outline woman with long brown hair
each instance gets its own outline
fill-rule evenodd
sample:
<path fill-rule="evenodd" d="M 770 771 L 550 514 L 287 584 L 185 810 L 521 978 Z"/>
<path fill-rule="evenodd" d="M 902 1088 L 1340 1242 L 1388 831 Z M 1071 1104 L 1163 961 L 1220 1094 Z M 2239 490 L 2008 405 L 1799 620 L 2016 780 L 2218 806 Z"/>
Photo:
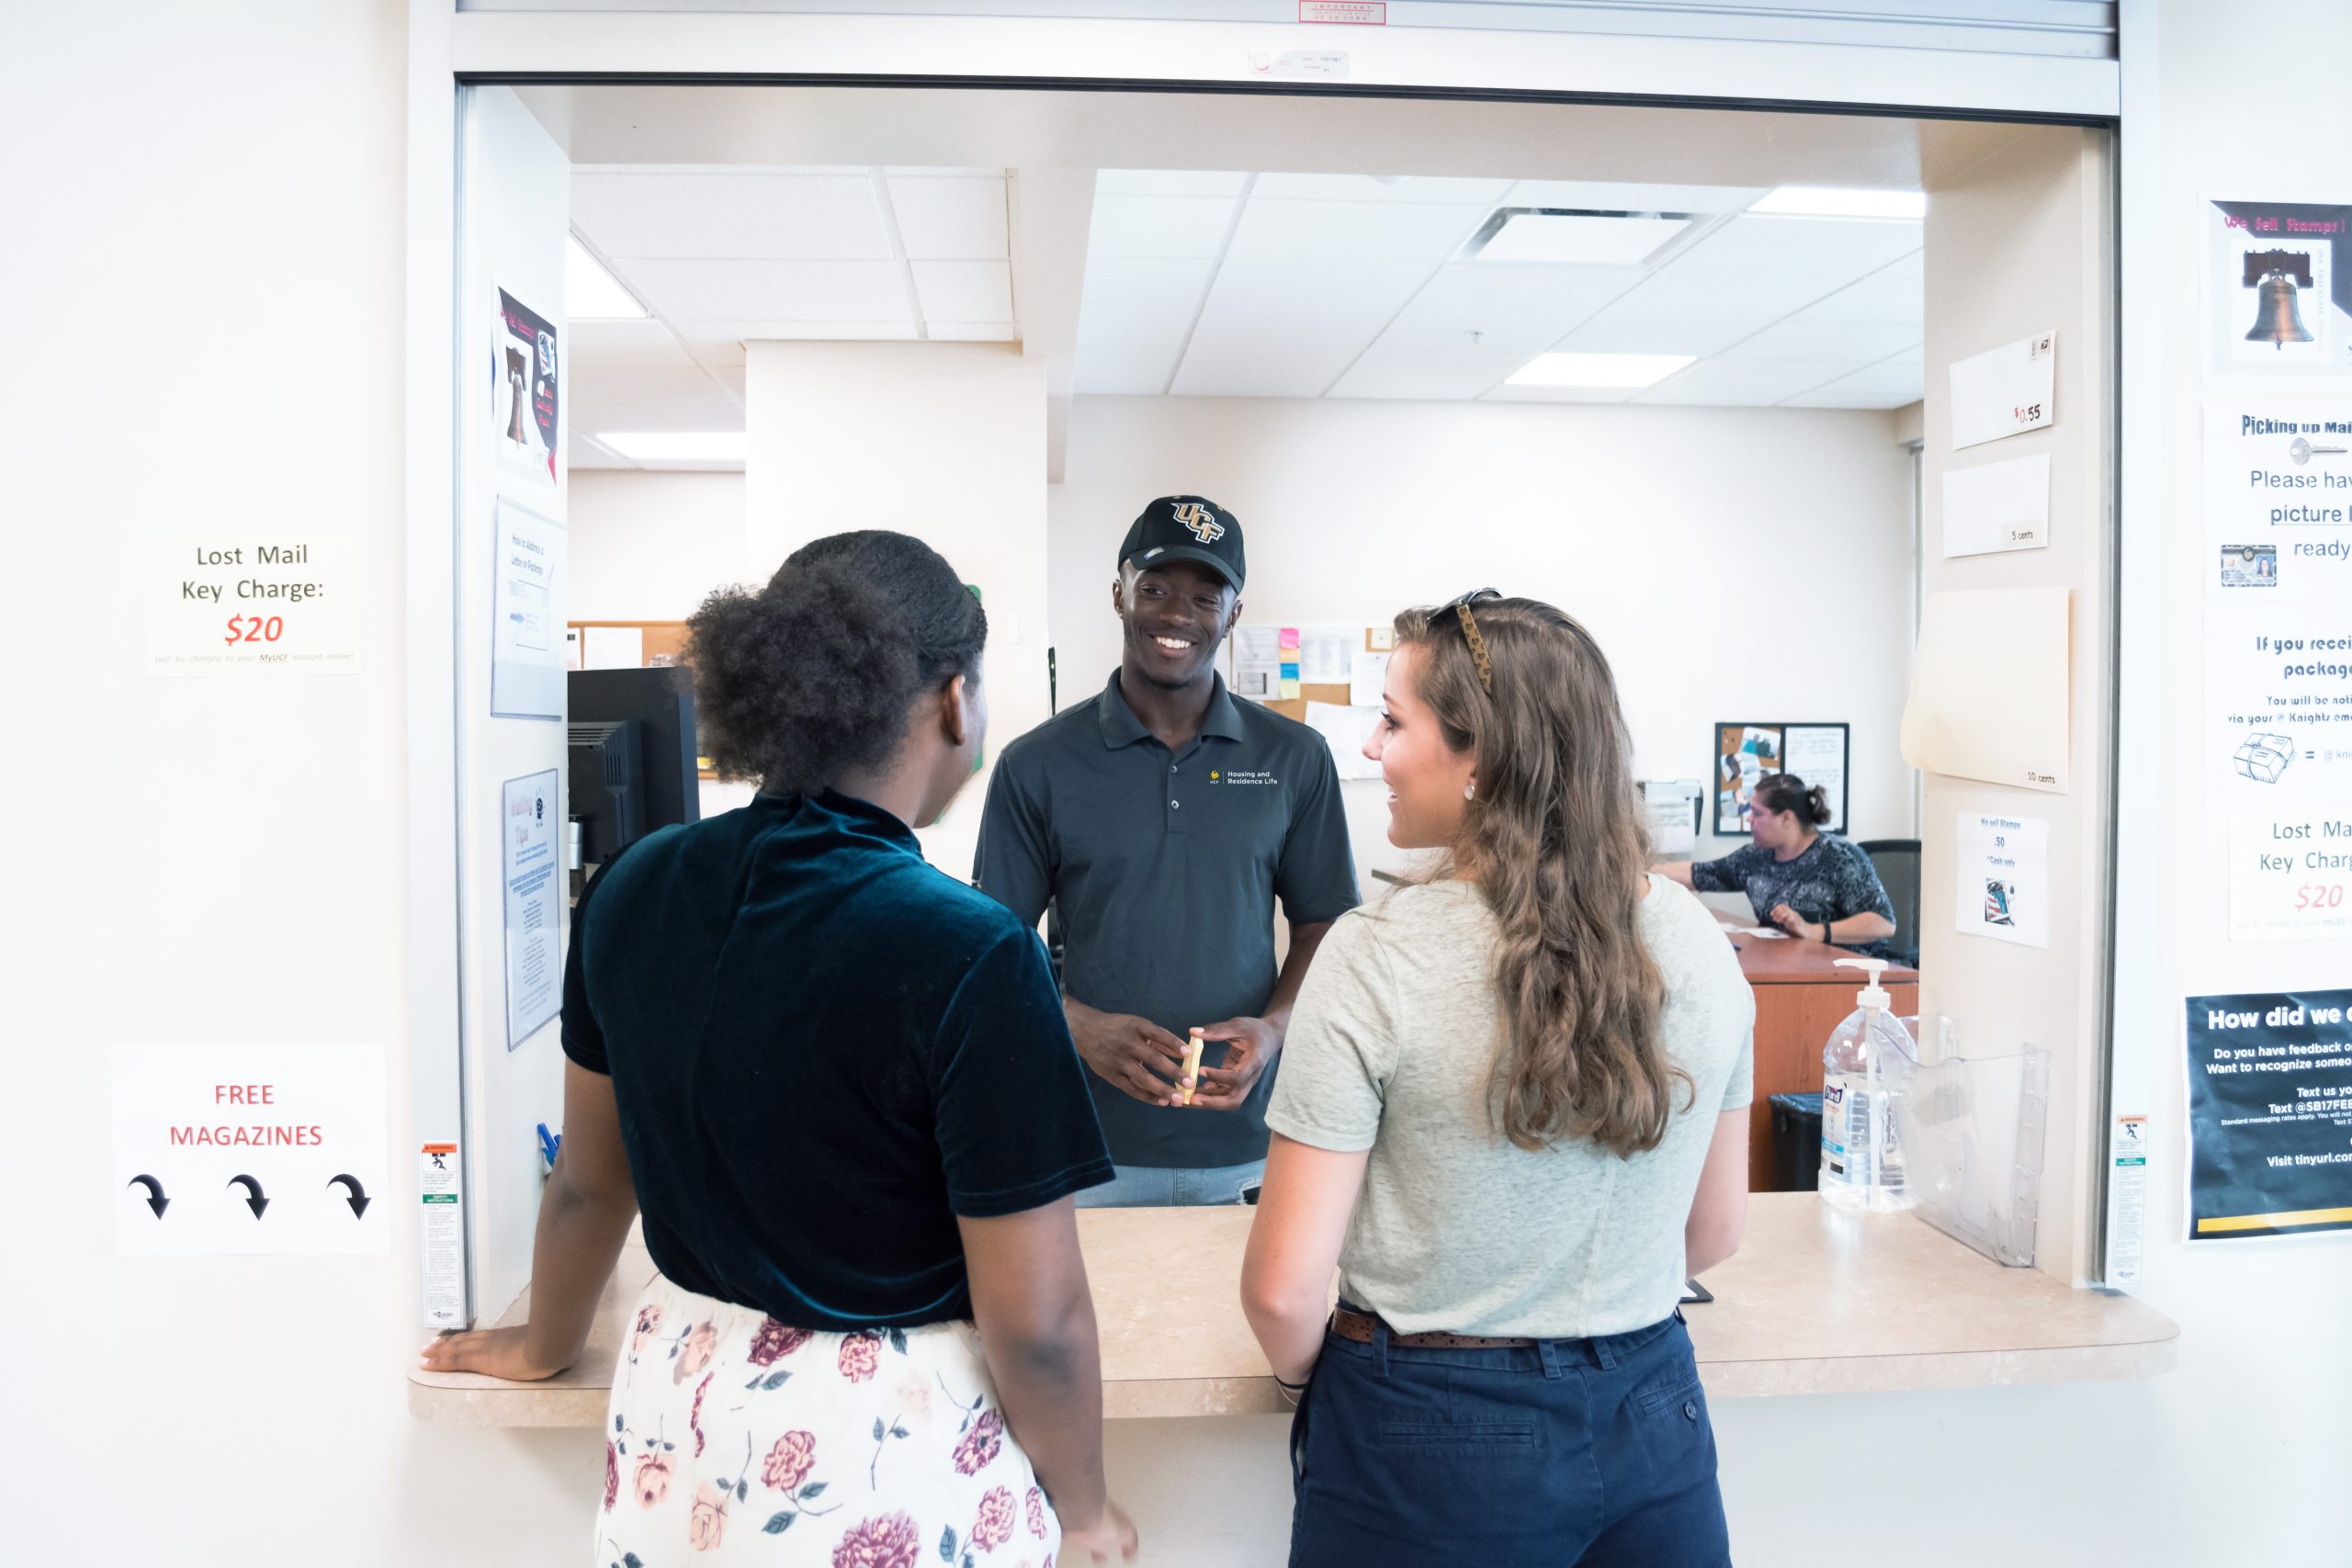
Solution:
<path fill-rule="evenodd" d="M 1389 785 L 1392 842 L 1444 852 L 1437 874 L 1340 919 L 1326 938 L 1299 998 L 1268 1121 L 1275 1134 L 1242 1281 L 1244 1305 L 1277 1377 L 1300 1404 L 1294 1424 L 1294 1568 L 1521 1564 L 1711 1568 L 1730 1562 L 1706 1404 L 1678 1304 L 1683 1281 L 1736 1249 L 1744 1219 L 1753 1002 L 1732 952 L 1695 897 L 1654 874 L 1631 769 L 1630 744 L 1608 662 L 1582 627 L 1551 605 L 1486 591 L 1398 616 L 1380 726 L 1366 747 Z M 1341 1303 L 1326 1313 L 1335 1266 Z"/>

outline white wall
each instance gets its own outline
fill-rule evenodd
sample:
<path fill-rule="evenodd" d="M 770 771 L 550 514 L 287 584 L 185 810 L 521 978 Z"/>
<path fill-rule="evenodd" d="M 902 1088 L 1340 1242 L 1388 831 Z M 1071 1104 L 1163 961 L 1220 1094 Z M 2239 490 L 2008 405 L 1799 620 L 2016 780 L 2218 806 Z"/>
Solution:
<path fill-rule="evenodd" d="M 1888 414 L 1855 412 L 1081 396 L 1074 401 L 1066 481 L 1051 488 L 1051 620 L 1063 706 L 1088 699 L 1119 662 L 1119 630 L 1108 600 L 1120 540 L 1145 501 L 1170 492 L 1203 492 L 1234 512 L 1246 528 L 1250 570 L 1243 620 L 1384 624 L 1400 608 L 1484 585 L 1549 600 L 1584 621 L 1613 662 L 1644 778 L 1707 778 L 1713 722 L 1769 718 L 1850 722 L 1854 773 L 1850 825 L 1856 837 L 1910 837 L 1913 776 L 1894 743 L 1909 665 L 1913 550 L 1909 466 Z M 1346 785 L 1360 863 L 1386 863 L 1385 792 L 1369 780 Z"/>
<path fill-rule="evenodd" d="M 747 579 L 745 478 L 741 473 L 574 470 L 571 478 L 570 617 L 576 620 L 684 620 L 713 589 Z"/>
<path fill-rule="evenodd" d="M 416 1427 L 405 1415 L 403 1376 L 418 1344 L 412 1189 L 392 1191 L 393 1245 L 380 1258 L 130 1259 L 112 1257 L 107 1055 L 114 1043 L 384 1043 L 392 1165 L 411 1140 L 405 892 L 402 321 L 407 6 L 390 0 L 225 0 L 215 6 L 8 6 L 0 28 L 0 118 L 12 244 L 0 248 L 0 288 L 17 302 L 0 405 L 13 459 L 0 469 L 0 673 L 11 732 L 0 809 L 12 827 L 11 895 L 0 918 L 0 1091 L 11 1115 L 0 1155 L 6 1244 L 0 1342 L 13 1348 L 0 1439 L 6 1557 L 74 1563 L 498 1565 L 584 1560 L 600 1447 L 594 1432 L 540 1435 Z M 345 678 L 153 680 L 144 673 L 140 552 L 152 534 L 347 529 L 367 589 L 362 672 Z"/>

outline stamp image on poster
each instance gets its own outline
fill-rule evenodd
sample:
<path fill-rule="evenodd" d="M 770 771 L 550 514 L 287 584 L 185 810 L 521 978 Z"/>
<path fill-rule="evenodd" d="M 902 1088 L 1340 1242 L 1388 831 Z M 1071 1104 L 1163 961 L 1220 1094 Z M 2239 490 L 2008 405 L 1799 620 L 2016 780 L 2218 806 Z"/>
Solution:
<path fill-rule="evenodd" d="M 497 325 L 493 334 L 492 372 L 496 424 L 494 439 L 499 468 L 553 488 L 558 482 L 559 389 L 558 332 L 552 323 L 501 288 Z"/>
<path fill-rule="evenodd" d="M 2352 1230 L 2352 989 L 2192 997 L 2187 999 L 2186 1061 L 2191 1149 L 2188 1240 L 2196 1241 Z"/>

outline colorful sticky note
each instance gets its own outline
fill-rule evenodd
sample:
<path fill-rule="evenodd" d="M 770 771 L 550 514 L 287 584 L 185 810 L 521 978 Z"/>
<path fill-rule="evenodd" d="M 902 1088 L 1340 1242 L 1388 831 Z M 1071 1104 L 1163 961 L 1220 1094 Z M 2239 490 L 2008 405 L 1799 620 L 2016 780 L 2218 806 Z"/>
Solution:
<path fill-rule="evenodd" d="M 1282 662 L 1279 671 L 1280 677 L 1286 681 L 1295 682 L 1301 676 L 1301 666 L 1297 661 Z"/>
<path fill-rule="evenodd" d="M 1279 638 L 1279 647 L 1285 649 L 1295 649 L 1300 646 L 1300 633 L 1297 627 L 1285 627 L 1281 629 Z"/>
<path fill-rule="evenodd" d="M 1281 681 L 1281 697 L 1285 700 L 1295 700 L 1300 696 L 1300 682 L 1295 677 L 1286 677 Z"/>

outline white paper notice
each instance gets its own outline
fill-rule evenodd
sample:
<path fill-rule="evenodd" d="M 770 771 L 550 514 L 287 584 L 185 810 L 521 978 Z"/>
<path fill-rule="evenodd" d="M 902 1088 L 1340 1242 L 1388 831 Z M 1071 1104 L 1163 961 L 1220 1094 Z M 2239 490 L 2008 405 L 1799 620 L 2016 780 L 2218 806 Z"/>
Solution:
<path fill-rule="evenodd" d="M 2352 807 L 2341 812 L 2233 814 L 2230 842 L 2231 940 L 2236 942 L 2352 938 L 2352 901 L 2347 901 L 2347 885 L 2352 885 Z"/>
<path fill-rule="evenodd" d="M 1831 812 L 1830 819 L 1820 826 L 1835 834 L 1846 831 L 1848 796 L 1847 757 L 1848 732 L 1843 727 L 1792 725 L 1784 726 L 1781 771 L 1803 779 L 1808 786 L 1818 784 L 1825 789 Z"/>
<path fill-rule="evenodd" d="M 1385 678 L 1391 653 L 1358 651 L 1352 655 L 1350 680 L 1351 706 L 1379 708 L 1384 705 Z"/>
<path fill-rule="evenodd" d="M 561 718 L 565 712 L 565 646 L 562 639 L 566 588 L 566 532 L 563 527 L 502 498 L 496 508 L 492 687 L 492 713 L 496 716 Z"/>
<path fill-rule="evenodd" d="M 117 1252 L 127 1255 L 384 1254 L 389 1247 L 385 1066 L 380 1044 L 192 1045 L 141 1043 L 114 1047 L 111 1184 Z"/>
<path fill-rule="evenodd" d="M 2043 547 L 2049 544 L 2050 457 L 2046 453 L 2020 458 L 1947 470 L 1943 476 L 1942 541 L 1946 558 Z"/>
<path fill-rule="evenodd" d="M 2049 939 L 2048 824 L 2046 820 L 1959 813 L 1955 920 L 1962 934 L 1979 935 L 2022 945 L 2047 947 Z"/>
<path fill-rule="evenodd" d="M 1926 596 L 1901 734 L 1902 755 L 1912 766 L 1930 773 L 2060 793 L 2069 788 L 2069 592 L 2062 587 L 1930 593 Z"/>
<path fill-rule="evenodd" d="M 2047 426 L 2054 420 L 2054 332 L 2041 333 L 1951 364 L 1949 367 L 1952 448 L 1960 449 Z"/>
<path fill-rule="evenodd" d="M 1692 855 L 1696 851 L 1697 805 L 1705 791 L 1700 780 L 1645 781 L 1640 785 L 1645 798 L 1652 851 L 1658 855 Z"/>
<path fill-rule="evenodd" d="M 592 626 L 584 627 L 583 667 L 589 670 L 640 668 L 643 664 L 642 628 L 632 626 Z"/>
<path fill-rule="evenodd" d="M 563 635 L 565 665 L 567 671 L 583 669 L 582 628 L 567 626 Z"/>
<path fill-rule="evenodd" d="M 1235 627 L 1229 641 L 1231 669 L 1227 683 L 1234 694 L 1261 703 L 1280 698 L 1281 628 L 1271 625 L 1247 625 Z"/>
<path fill-rule="evenodd" d="M 2352 600 L 2352 401 L 2329 403 L 2210 403 L 2205 412 L 2204 486 L 2209 600 Z"/>
<path fill-rule="evenodd" d="M 342 536 L 290 539 L 240 536 L 148 539 L 145 550 L 147 661 L 150 675 L 174 677 L 232 674 L 350 674 L 360 669 L 360 598 L 353 542 Z"/>
<path fill-rule="evenodd" d="M 567 889 L 566 872 L 555 850 L 562 817 L 556 769 L 503 783 L 502 790 L 501 837 L 509 1051 L 522 1044 L 556 1015 L 560 1008 L 561 900 Z"/>
<path fill-rule="evenodd" d="M 1340 780 L 1382 778 L 1381 764 L 1365 757 L 1362 751 L 1381 715 L 1379 710 L 1308 701 L 1306 706 L 1306 723 L 1326 739 L 1332 751 Z"/>
<path fill-rule="evenodd" d="M 1302 684 L 1342 684 L 1351 682 L 1353 654 L 1363 647 L 1363 627 L 1301 626 L 1295 661 L 1298 666 L 1298 679 Z"/>
<path fill-rule="evenodd" d="M 420 1297 L 423 1325 L 434 1329 L 461 1328 L 469 1323 L 460 1150 L 456 1144 L 423 1144 L 418 1156 Z"/>
<path fill-rule="evenodd" d="M 2352 798 L 2352 605 L 2302 604 L 2209 605 L 2206 622 L 2204 758 L 2208 802 L 2237 811 L 2331 810 Z"/>

